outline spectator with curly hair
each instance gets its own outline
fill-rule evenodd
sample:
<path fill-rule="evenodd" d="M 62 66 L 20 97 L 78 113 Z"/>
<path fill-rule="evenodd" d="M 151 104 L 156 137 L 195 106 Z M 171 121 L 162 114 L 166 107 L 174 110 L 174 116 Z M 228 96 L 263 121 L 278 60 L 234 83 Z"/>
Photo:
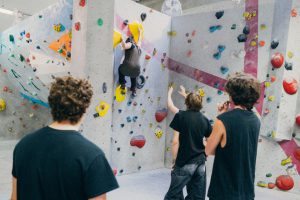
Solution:
<path fill-rule="evenodd" d="M 255 170 L 257 151 L 257 147 L 260 128 L 260 120 L 253 110 L 254 105 L 256 104 L 260 96 L 260 84 L 257 79 L 249 75 L 242 73 L 237 73 L 230 77 L 225 86 L 225 90 L 229 95 L 229 101 L 224 103 L 218 107 L 220 114 L 217 118 L 211 135 L 208 139 L 205 151 L 207 155 L 215 155 L 214 163 L 208 195 L 210 200 L 253 200 L 255 196 L 254 188 Z M 229 111 L 230 104 L 232 105 L 233 109 Z"/>
<path fill-rule="evenodd" d="M 12 200 L 21 199 L 39 200 L 43 199 L 76 200 L 105 200 L 107 192 L 118 188 L 118 184 L 108 163 L 102 150 L 91 142 L 84 138 L 78 131 L 88 107 L 89 107 L 93 93 L 91 84 L 86 80 L 69 77 L 57 78 L 51 87 L 48 99 L 53 119 L 52 124 L 24 137 L 15 147 L 13 157 L 13 168 L 12 172 L 13 178 L 13 185 Z"/>

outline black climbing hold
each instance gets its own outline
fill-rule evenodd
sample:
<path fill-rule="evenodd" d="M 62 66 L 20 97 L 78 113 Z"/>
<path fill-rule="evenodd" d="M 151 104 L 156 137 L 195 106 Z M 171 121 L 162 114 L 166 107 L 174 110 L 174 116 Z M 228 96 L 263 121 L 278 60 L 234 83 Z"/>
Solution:
<path fill-rule="evenodd" d="M 34 72 L 38 71 L 37 70 L 34 66 L 33 71 Z"/>
<path fill-rule="evenodd" d="M 224 11 L 220 11 L 215 14 L 215 15 L 217 19 L 219 19 L 223 17 L 224 13 Z"/>
<path fill-rule="evenodd" d="M 276 39 L 274 39 L 271 43 L 271 47 L 272 49 L 276 49 L 278 47 L 279 43 L 280 42 Z"/>
<path fill-rule="evenodd" d="M 67 53 L 67 57 L 70 58 L 71 58 L 71 52 L 69 50 Z"/>
<path fill-rule="evenodd" d="M 285 62 L 285 69 L 288 70 L 293 70 L 293 63 Z"/>
<path fill-rule="evenodd" d="M 95 118 L 99 117 L 99 115 L 100 114 L 96 113 L 92 116 Z"/>
<path fill-rule="evenodd" d="M 122 110 L 120 109 L 117 111 L 120 113 L 122 113 Z"/>
<path fill-rule="evenodd" d="M 130 131 L 130 134 L 133 134 L 133 131 Z"/>
<path fill-rule="evenodd" d="M 135 153 L 132 153 L 133 158 L 135 155 Z"/>
<path fill-rule="evenodd" d="M 292 133 L 292 137 L 295 138 L 296 137 L 296 133 Z"/>
<path fill-rule="evenodd" d="M 234 30 L 236 29 L 237 25 L 236 24 L 232 24 L 231 29 Z"/>
<path fill-rule="evenodd" d="M 39 15 L 40 20 L 42 18 L 44 17 L 41 15 Z"/>
<path fill-rule="evenodd" d="M 120 147 L 119 148 L 118 146 L 117 151 L 120 151 Z"/>
<path fill-rule="evenodd" d="M 73 20 L 73 15 L 71 13 L 69 17 L 70 17 L 70 20 Z"/>
<path fill-rule="evenodd" d="M 281 108 L 279 107 L 281 106 L 277 106 L 277 109 Z"/>
<path fill-rule="evenodd" d="M 127 26 L 129 22 L 127 19 L 123 21 L 123 25 Z"/>
<path fill-rule="evenodd" d="M 121 124 L 121 127 L 124 128 L 125 124 Z"/>
<path fill-rule="evenodd" d="M 145 21 L 145 20 L 147 16 L 147 14 L 146 13 L 142 13 L 140 17 L 141 17 L 142 22 Z"/>
<path fill-rule="evenodd" d="M 138 170 L 141 170 L 142 167 L 140 166 L 138 166 Z"/>
<path fill-rule="evenodd" d="M 129 124 L 132 120 L 131 119 L 131 118 L 132 117 L 127 117 L 126 119 Z"/>
<path fill-rule="evenodd" d="M 238 42 L 243 43 L 241 42 L 246 42 L 247 40 L 247 35 L 245 34 L 240 34 L 237 39 L 238 39 Z"/>
<path fill-rule="evenodd" d="M 142 89 L 144 87 L 146 80 L 144 76 L 142 75 L 140 75 L 137 80 L 137 87 L 138 89 Z"/>
<path fill-rule="evenodd" d="M 266 75 L 267 79 L 270 75 L 268 74 Z"/>
<path fill-rule="evenodd" d="M 123 173 L 124 171 L 122 168 L 119 172 L 119 173 Z"/>
<path fill-rule="evenodd" d="M 246 25 L 243 30 L 243 32 L 246 36 L 247 35 L 250 33 L 250 27 L 247 25 Z"/>
<path fill-rule="evenodd" d="M 104 82 L 102 86 L 102 90 L 104 94 L 105 93 L 107 92 L 107 84 Z"/>

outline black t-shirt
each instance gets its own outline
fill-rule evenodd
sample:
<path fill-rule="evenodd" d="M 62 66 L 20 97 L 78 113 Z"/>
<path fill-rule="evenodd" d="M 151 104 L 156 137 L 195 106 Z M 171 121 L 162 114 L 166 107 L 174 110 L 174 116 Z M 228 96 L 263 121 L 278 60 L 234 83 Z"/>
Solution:
<path fill-rule="evenodd" d="M 181 167 L 190 162 L 196 161 L 201 158 L 205 151 L 205 147 L 203 144 L 203 137 L 209 137 L 212 131 L 211 125 L 208 119 L 200 112 L 195 111 L 191 110 L 185 111 L 179 111 L 175 116 L 173 120 L 170 125 L 170 127 L 179 133 L 179 148 L 177 157 L 175 165 Z"/>
<path fill-rule="evenodd" d="M 17 194 L 18 200 L 86 200 L 101 195 L 118 188 L 118 184 L 108 163 L 102 150 L 86 139 L 78 132 L 69 130 L 65 131 L 53 129 L 49 127 L 44 127 L 36 132 L 28 135 L 21 140 L 15 148 L 13 158 L 13 167 L 12 174 L 17 180 Z"/>
<path fill-rule="evenodd" d="M 222 121 L 226 130 L 226 144 L 224 148 L 219 145 L 216 150 L 211 180 L 208 195 L 211 199 L 218 200 L 248 200 L 255 198 L 254 192 L 255 170 L 257 151 L 257 147 L 260 128 L 260 121 L 254 112 L 240 109 L 235 109 L 218 116 L 218 119 Z"/>

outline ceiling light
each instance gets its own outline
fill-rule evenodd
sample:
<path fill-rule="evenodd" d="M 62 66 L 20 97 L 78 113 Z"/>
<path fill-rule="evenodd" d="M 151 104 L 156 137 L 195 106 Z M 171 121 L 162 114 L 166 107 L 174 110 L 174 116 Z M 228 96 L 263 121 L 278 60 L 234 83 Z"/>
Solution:
<path fill-rule="evenodd" d="M 9 15 L 14 15 L 14 12 L 13 11 L 2 8 L 0 8 L 0 13 L 6 14 Z"/>

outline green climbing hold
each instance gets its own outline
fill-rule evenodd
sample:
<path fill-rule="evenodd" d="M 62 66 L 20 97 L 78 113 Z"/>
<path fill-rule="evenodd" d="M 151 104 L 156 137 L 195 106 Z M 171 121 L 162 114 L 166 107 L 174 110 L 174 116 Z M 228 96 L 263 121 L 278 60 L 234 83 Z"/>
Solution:
<path fill-rule="evenodd" d="M 24 56 L 20 54 L 19 57 L 19 58 L 22 63 L 25 59 L 25 57 Z"/>
<path fill-rule="evenodd" d="M 100 17 L 97 22 L 99 26 L 102 26 L 103 25 L 103 21 Z"/>
<path fill-rule="evenodd" d="M 15 40 L 14 41 L 14 36 L 13 35 L 9 35 L 9 41 L 14 44 Z"/>
<path fill-rule="evenodd" d="M 271 173 L 267 173 L 266 176 L 267 177 L 272 177 L 272 174 Z"/>

